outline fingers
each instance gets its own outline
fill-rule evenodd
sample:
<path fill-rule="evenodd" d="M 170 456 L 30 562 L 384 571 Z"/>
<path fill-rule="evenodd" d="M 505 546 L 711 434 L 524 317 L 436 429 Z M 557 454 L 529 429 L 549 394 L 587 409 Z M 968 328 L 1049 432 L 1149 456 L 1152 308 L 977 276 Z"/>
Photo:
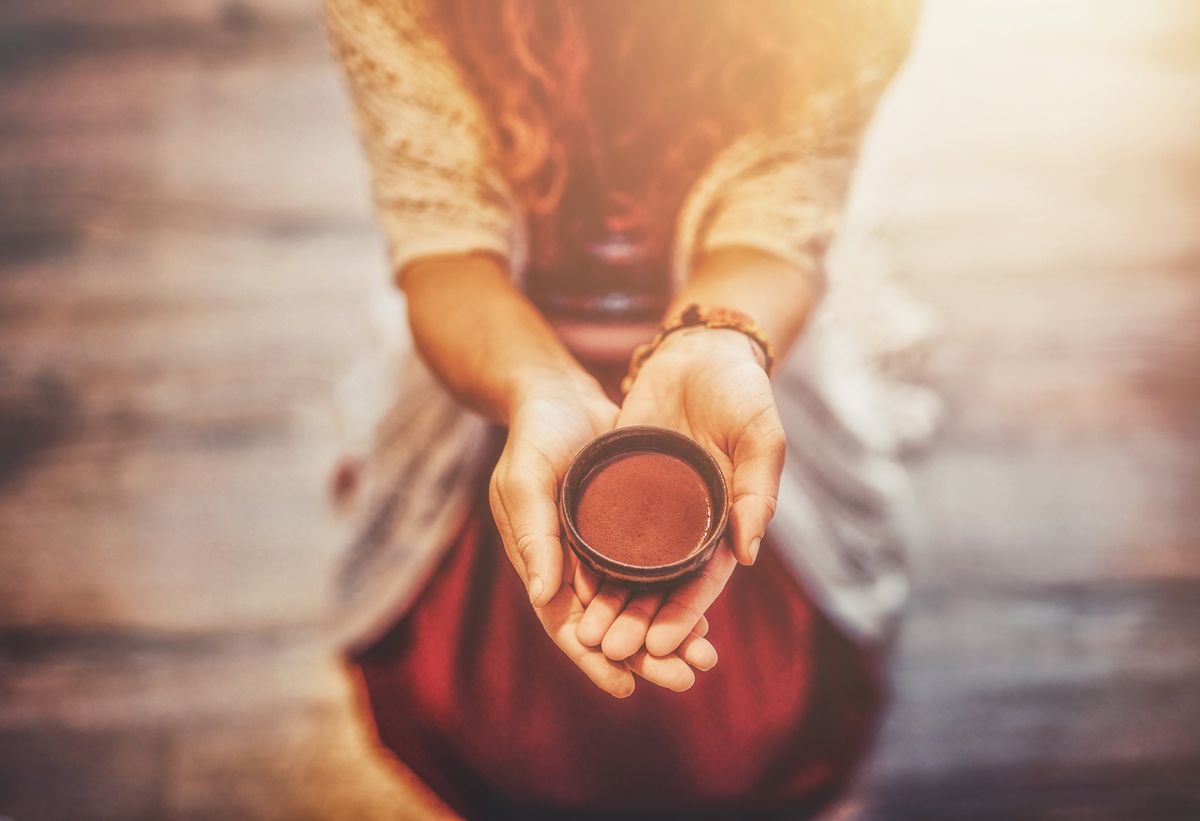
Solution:
<path fill-rule="evenodd" d="M 668 598 L 667 602 L 650 621 L 656 626 L 663 617 L 666 607 L 672 605 L 678 609 L 680 618 L 668 620 L 682 631 L 682 635 L 666 653 L 652 655 L 667 656 L 677 652 L 689 664 L 702 670 L 708 669 L 716 662 L 716 650 L 703 638 L 709 630 L 708 618 L 693 611 L 687 603 L 673 602 Z M 624 585 L 605 583 L 588 606 L 578 624 L 577 637 L 584 646 L 595 647 L 604 643 L 608 633 L 624 612 L 632 594 L 632 590 Z M 623 621 L 619 630 L 629 630 L 627 635 L 605 644 L 605 654 L 609 651 L 625 654 L 618 658 L 627 658 L 629 647 L 643 634 L 636 627 L 644 622 L 645 614 L 653 605 L 652 594 L 634 600 L 632 620 Z M 641 650 L 641 644 L 633 649 Z"/>
<path fill-rule="evenodd" d="M 740 437 L 734 449 L 733 458 L 731 524 L 734 555 L 740 563 L 749 565 L 755 561 L 767 526 L 775 512 L 780 480 L 786 453 L 786 441 L 777 411 L 773 407 Z"/>
<path fill-rule="evenodd" d="M 708 639 L 694 633 L 689 633 L 687 638 L 679 645 L 679 649 L 675 652 L 675 656 L 682 659 L 702 673 L 710 670 L 717 665 L 717 650 Z"/>
<path fill-rule="evenodd" d="M 645 592 L 633 596 L 626 604 L 603 637 L 601 647 L 605 655 L 611 660 L 623 660 L 630 657 L 643 647 L 649 627 L 664 600 L 664 594 L 656 592 Z"/>
<path fill-rule="evenodd" d="M 552 472 L 531 462 L 514 464 L 514 460 L 502 458 L 493 475 L 489 488 L 489 499 L 507 555 L 525 585 L 531 603 L 536 607 L 544 606 L 553 599 L 561 587 L 563 566 L 563 551 L 559 536 L 559 523 L 555 505 L 556 481 Z"/>
<path fill-rule="evenodd" d="M 647 650 L 654 656 L 665 656 L 674 653 L 721 592 L 738 564 L 725 540 L 717 549 L 708 563 L 693 577 L 669 593 L 666 601 L 658 611 L 644 637 Z M 604 644 L 606 654 L 611 658 L 621 658 L 608 653 L 607 637 Z"/>
<path fill-rule="evenodd" d="M 654 684 L 676 692 L 682 692 L 691 688 L 695 683 L 695 674 L 691 667 L 681 658 L 673 655 L 663 658 L 654 657 L 643 650 L 630 657 L 626 663 L 631 671 Z"/>
<path fill-rule="evenodd" d="M 587 608 L 599 591 L 601 584 L 600 578 L 583 564 L 576 559 L 573 563 L 575 567 L 572 584 L 583 606 Z"/>
<path fill-rule="evenodd" d="M 594 647 L 599 646 L 607 633 L 622 612 L 631 597 L 631 588 L 618 584 L 605 583 L 587 606 L 579 625 L 579 639 L 584 645 Z"/>
<path fill-rule="evenodd" d="M 631 695 L 635 687 L 633 677 L 626 664 L 610 660 L 599 650 L 584 646 L 577 638 L 577 624 L 583 613 L 583 606 L 572 588 L 564 585 L 545 607 L 535 607 L 535 612 L 547 633 L 554 642 L 580 669 L 596 686 L 618 699 Z"/>
<path fill-rule="evenodd" d="M 607 632 L 619 616 L 633 592 L 629 588 L 617 584 L 605 583 L 599 592 L 585 594 L 580 589 L 581 582 L 577 581 L 575 587 L 587 609 L 579 625 L 579 639 L 585 646 L 599 646 Z M 679 625 L 702 636 L 707 635 L 709 628 L 708 620 L 703 614 L 698 615 L 684 610 L 679 615 Z M 591 571 L 583 570 L 589 579 L 583 584 L 590 584 L 598 578 Z M 661 608 L 655 620 L 663 618 L 663 613 Z M 689 615 L 693 617 L 689 624 Z"/>
<path fill-rule="evenodd" d="M 717 654 L 715 648 L 704 638 L 692 632 L 680 646 L 678 653 L 663 657 L 657 657 L 650 654 L 643 649 L 631 656 L 625 663 L 632 672 L 654 684 L 677 692 L 681 692 L 691 688 L 696 682 L 695 670 L 708 671 L 717 663 Z"/>

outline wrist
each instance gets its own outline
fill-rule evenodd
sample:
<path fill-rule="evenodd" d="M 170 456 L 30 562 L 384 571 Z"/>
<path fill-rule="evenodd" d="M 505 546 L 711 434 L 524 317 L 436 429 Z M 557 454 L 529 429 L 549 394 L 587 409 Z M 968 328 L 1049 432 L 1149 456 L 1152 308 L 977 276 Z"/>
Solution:
<path fill-rule="evenodd" d="M 558 367 L 543 365 L 524 366 L 516 370 L 509 381 L 506 400 L 504 404 L 504 422 L 509 423 L 522 406 L 541 400 L 564 402 L 586 406 L 598 401 L 608 403 L 608 399 L 598 381 L 575 363 Z"/>
<path fill-rule="evenodd" d="M 733 331 L 755 345 L 761 353 L 761 360 L 756 352 L 754 362 L 759 363 L 769 378 L 772 373 L 774 361 L 773 348 L 761 329 L 750 316 L 737 309 L 692 303 L 666 321 L 652 340 L 636 349 L 631 358 L 629 370 L 622 384 L 622 392 L 628 392 L 643 365 L 669 341 L 689 331 L 698 332 L 683 343 L 676 340 L 674 344 L 706 350 L 720 354 L 730 351 L 745 350 L 745 346 L 731 341 L 728 334 L 709 334 L 714 331 Z"/>
<path fill-rule="evenodd" d="M 691 359 L 711 361 L 715 358 L 723 361 L 742 359 L 754 362 L 765 369 L 766 365 L 765 355 L 761 347 L 750 338 L 740 331 L 724 328 L 709 328 L 698 326 L 678 330 L 665 337 L 655 353 L 673 354 Z"/>

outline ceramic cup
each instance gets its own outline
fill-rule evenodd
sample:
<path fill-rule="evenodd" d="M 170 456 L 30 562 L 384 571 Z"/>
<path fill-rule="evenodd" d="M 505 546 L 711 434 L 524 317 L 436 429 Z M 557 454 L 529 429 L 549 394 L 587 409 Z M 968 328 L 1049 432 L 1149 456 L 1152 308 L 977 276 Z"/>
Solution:
<path fill-rule="evenodd" d="M 729 502 L 726 482 L 718 464 L 711 454 L 691 438 L 670 429 L 651 426 L 631 426 L 616 429 L 593 439 L 574 458 L 565 475 L 559 497 L 559 512 L 562 531 L 570 547 L 584 564 L 603 578 L 617 580 L 639 586 L 656 586 L 676 582 L 696 572 L 710 559 L 720 541 L 727 523 Z M 584 540 L 577 525 L 576 514 L 585 483 L 594 470 L 615 457 L 639 452 L 655 452 L 678 458 L 696 472 L 707 490 L 711 512 L 708 525 L 698 545 L 682 558 L 666 564 L 638 565 L 625 563 L 606 555 Z"/>

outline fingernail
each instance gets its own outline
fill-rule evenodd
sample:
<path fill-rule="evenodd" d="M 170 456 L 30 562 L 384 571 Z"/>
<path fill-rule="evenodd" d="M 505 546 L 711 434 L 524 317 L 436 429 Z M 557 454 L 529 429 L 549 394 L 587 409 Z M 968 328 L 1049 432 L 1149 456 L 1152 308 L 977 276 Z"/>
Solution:
<path fill-rule="evenodd" d="M 544 585 L 540 577 L 535 575 L 530 578 L 528 589 L 528 593 L 531 603 L 535 603 L 537 598 L 538 598 L 544 589 Z"/>
<path fill-rule="evenodd" d="M 749 555 L 751 564 L 755 562 L 760 549 L 762 537 L 760 536 L 752 540 L 749 546 Z"/>

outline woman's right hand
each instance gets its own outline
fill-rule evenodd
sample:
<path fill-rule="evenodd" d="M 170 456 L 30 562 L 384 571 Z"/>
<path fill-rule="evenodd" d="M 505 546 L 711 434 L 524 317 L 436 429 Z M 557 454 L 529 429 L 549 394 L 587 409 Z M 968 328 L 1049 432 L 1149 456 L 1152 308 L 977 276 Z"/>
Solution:
<path fill-rule="evenodd" d="M 600 649 L 583 645 L 578 639 L 576 626 L 599 586 L 598 580 L 561 541 L 556 494 L 572 457 L 591 439 L 613 428 L 619 411 L 593 380 L 546 377 L 532 380 L 513 406 L 506 444 L 489 483 L 489 502 L 507 554 L 526 589 L 537 616 L 551 639 L 598 687 L 616 697 L 628 696 L 634 689 L 633 673 L 661 686 L 678 691 L 687 690 L 696 680 L 692 668 L 707 670 L 716 662 L 716 652 L 703 635 L 707 626 L 703 620 L 672 655 L 653 658 L 644 651 L 622 661 L 611 661 Z"/>

